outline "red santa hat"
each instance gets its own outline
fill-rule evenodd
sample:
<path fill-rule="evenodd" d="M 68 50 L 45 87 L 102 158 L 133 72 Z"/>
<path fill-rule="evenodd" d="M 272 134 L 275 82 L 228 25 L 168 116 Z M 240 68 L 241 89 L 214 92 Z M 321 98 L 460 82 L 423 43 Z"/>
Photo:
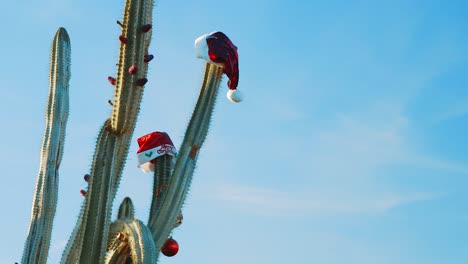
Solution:
<path fill-rule="evenodd" d="M 154 159 L 158 157 L 166 154 L 174 156 L 176 155 L 176 149 L 170 138 L 167 133 L 163 132 L 153 132 L 137 139 L 139 150 L 137 151 L 138 165 L 144 172 L 154 171 Z"/>
<path fill-rule="evenodd" d="M 238 60 L 238 55 L 237 48 L 225 34 L 221 32 L 215 32 L 201 36 L 195 40 L 195 49 L 197 57 L 205 60 L 210 63 L 218 65 L 224 68 L 223 72 L 227 75 L 229 79 L 228 83 L 229 91 L 227 94 L 228 99 L 234 102 L 238 102 L 242 101 L 242 94 L 237 89 L 239 77 Z"/>

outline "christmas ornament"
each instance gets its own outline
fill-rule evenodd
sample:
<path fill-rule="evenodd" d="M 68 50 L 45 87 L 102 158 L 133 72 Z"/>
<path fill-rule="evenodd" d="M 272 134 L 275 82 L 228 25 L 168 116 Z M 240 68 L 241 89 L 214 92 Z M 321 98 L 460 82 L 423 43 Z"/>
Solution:
<path fill-rule="evenodd" d="M 234 102 L 238 102 L 242 101 L 242 96 L 237 89 L 239 77 L 238 60 L 238 55 L 237 48 L 225 34 L 221 32 L 215 32 L 210 34 L 206 34 L 196 39 L 195 44 L 195 49 L 197 57 L 205 60 L 210 63 L 220 66 L 224 68 L 223 72 L 227 75 L 229 79 L 228 83 L 229 91 L 227 94 L 228 99 Z"/>
<path fill-rule="evenodd" d="M 148 54 L 150 55 L 145 55 L 144 58 L 144 62 L 147 63 L 151 61 L 154 57 L 154 55 Z"/>
<path fill-rule="evenodd" d="M 133 75 L 137 73 L 138 71 L 138 69 L 136 65 L 135 64 L 131 66 L 128 71 L 130 75 Z"/>
<path fill-rule="evenodd" d="M 126 44 L 127 42 L 127 38 L 123 37 L 125 36 L 120 35 L 119 38 L 119 39 L 122 44 Z"/>
<path fill-rule="evenodd" d="M 154 171 L 154 159 L 165 154 L 175 156 L 176 154 L 176 149 L 170 138 L 167 133 L 163 132 L 153 132 L 137 139 L 139 150 L 137 151 L 138 165 L 144 172 Z"/>
<path fill-rule="evenodd" d="M 146 33 L 147 32 L 152 28 L 152 25 L 150 24 L 145 24 L 147 25 L 143 25 L 141 28 L 142 32 Z"/>
<path fill-rule="evenodd" d="M 115 86 L 116 82 L 116 79 L 113 77 L 109 76 L 108 79 L 108 80 L 110 84 Z"/>
<path fill-rule="evenodd" d="M 142 78 L 140 79 L 139 79 L 134 83 L 138 86 L 144 86 L 147 82 L 148 81 L 147 78 Z"/>
<path fill-rule="evenodd" d="M 162 245 L 161 252 L 166 256 L 171 257 L 177 254 L 179 250 L 179 245 L 176 240 L 175 240 L 171 237 L 168 239 L 167 239 L 163 246 Z"/>

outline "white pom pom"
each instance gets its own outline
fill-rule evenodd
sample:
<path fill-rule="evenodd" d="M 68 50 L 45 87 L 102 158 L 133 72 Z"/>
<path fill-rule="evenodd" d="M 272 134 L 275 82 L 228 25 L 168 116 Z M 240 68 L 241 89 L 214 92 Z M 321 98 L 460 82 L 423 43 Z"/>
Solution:
<path fill-rule="evenodd" d="M 231 101 L 237 103 L 242 101 L 243 100 L 243 96 L 241 92 L 236 89 L 234 90 L 229 89 L 228 93 L 227 94 L 227 98 Z"/>

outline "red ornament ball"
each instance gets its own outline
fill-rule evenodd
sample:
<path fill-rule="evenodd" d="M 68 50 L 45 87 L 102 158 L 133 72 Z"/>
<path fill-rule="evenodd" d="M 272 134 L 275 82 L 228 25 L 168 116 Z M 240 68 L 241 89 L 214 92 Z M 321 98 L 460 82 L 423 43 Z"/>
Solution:
<path fill-rule="evenodd" d="M 143 78 L 139 79 L 135 82 L 137 86 L 144 86 L 147 82 L 148 81 L 147 78 Z"/>
<path fill-rule="evenodd" d="M 108 79 L 108 80 L 110 84 L 115 86 L 116 82 L 116 79 L 113 77 L 109 76 Z"/>
<path fill-rule="evenodd" d="M 162 245 L 161 252 L 166 256 L 171 257 L 177 254 L 179 250 L 179 245 L 175 239 L 170 238 L 168 239 L 167 239 L 163 246 Z"/>
<path fill-rule="evenodd" d="M 122 44 L 126 44 L 127 42 L 127 38 L 121 35 L 120 34 L 119 39 Z"/>
<path fill-rule="evenodd" d="M 147 63 L 151 61 L 154 57 L 154 55 L 148 54 L 149 55 L 145 55 L 144 58 L 144 62 Z"/>
<path fill-rule="evenodd" d="M 138 69 L 136 65 L 132 65 L 129 69 L 128 71 L 130 75 L 133 75 L 137 73 L 138 71 Z"/>
<path fill-rule="evenodd" d="M 141 28 L 142 32 L 146 33 L 147 32 L 152 28 L 152 25 L 150 24 L 145 24 L 147 25 L 143 25 Z"/>

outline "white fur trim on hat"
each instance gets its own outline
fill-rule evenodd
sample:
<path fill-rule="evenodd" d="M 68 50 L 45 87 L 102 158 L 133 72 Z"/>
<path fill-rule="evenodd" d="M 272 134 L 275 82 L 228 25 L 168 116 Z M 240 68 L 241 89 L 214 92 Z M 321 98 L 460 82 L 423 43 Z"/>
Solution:
<path fill-rule="evenodd" d="M 208 52 L 208 46 L 206 40 L 206 39 L 209 35 L 210 34 L 206 34 L 199 37 L 195 40 L 195 51 L 197 58 L 203 59 L 208 61 L 212 61 L 209 59 Z"/>
<path fill-rule="evenodd" d="M 209 63 L 223 67 L 223 64 L 212 61 L 209 57 L 208 51 L 209 51 L 208 45 L 206 40 L 212 33 L 208 34 L 205 34 L 197 38 L 195 41 L 194 48 L 195 46 L 195 53 L 197 58 L 203 59 Z"/>
<path fill-rule="evenodd" d="M 160 146 L 144 151 L 143 151 L 137 154 L 138 164 L 141 165 L 150 161 L 156 158 L 165 154 L 175 156 L 175 149 L 173 146 L 165 144 L 167 145 Z"/>

